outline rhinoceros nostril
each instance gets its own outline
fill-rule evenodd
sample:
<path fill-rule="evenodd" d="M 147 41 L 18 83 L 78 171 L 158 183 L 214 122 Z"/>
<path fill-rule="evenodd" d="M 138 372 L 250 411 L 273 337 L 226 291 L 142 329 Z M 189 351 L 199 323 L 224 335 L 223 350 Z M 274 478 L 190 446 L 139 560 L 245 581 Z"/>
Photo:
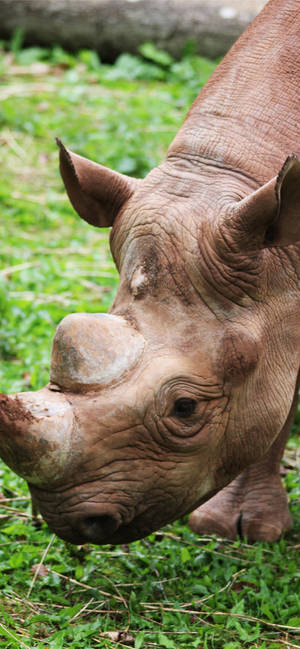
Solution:
<path fill-rule="evenodd" d="M 107 539 L 117 530 L 119 526 L 119 522 L 115 517 L 107 515 L 101 515 L 97 516 L 93 516 L 85 517 L 81 522 L 80 526 L 80 530 L 85 537 L 87 541 L 94 543 L 103 543 Z"/>

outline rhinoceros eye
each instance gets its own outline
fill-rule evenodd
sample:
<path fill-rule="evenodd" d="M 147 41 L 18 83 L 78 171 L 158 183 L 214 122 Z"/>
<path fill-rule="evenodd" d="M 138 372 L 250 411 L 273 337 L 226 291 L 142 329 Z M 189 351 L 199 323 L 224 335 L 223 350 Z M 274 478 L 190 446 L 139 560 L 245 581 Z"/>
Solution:
<path fill-rule="evenodd" d="M 175 416 L 180 419 L 184 419 L 190 417 L 195 411 L 197 403 L 194 399 L 188 398 L 181 398 L 177 400 L 176 400 L 174 405 L 173 414 Z"/>

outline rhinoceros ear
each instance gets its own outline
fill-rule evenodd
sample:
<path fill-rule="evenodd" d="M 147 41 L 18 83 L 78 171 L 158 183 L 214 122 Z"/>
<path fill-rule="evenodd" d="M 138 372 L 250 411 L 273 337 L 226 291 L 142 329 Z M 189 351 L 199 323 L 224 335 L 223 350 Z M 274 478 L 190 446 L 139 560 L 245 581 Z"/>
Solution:
<path fill-rule="evenodd" d="M 278 175 L 249 196 L 239 202 L 234 211 L 233 222 L 231 222 L 238 237 L 240 233 L 246 247 L 254 247 L 285 246 L 295 244 L 300 241 L 300 159 L 295 155 L 291 155 L 286 160 Z"/>
<path fill-rule="evenodd" d="M 92 225 L 99 227 L 111 226 L 117 214 L 126 201 L 131 197 L 140 181 L 121 174 L 73 153 L 65 148 L 61 141 L 56 139 L 60 150 L 60 170 L 70 201 L 80 217 Z"/>

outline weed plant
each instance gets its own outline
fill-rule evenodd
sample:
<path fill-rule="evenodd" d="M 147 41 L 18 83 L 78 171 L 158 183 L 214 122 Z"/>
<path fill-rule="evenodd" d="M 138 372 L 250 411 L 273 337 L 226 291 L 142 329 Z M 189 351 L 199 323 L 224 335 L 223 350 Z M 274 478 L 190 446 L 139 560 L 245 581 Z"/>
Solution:
<path fill-rule="evenodd" d="M 0 388 L 2 392 L 36 390 L 48 381 L 51 340 L 58 322 L 70 312 L 105 312 L 113 299 L 118 280 L 109 252 L 107 231 L 93 229 L 77 218 L 68 202 L 57 169 L 57 152 L 54 139 L 57 135 L 73 150 L 129 175 L 143 176 L 160 161 L 199 89 L 216 65 L 194 55 L 190 44 L 179 63 L 149 43 L 143 46 L 139 57 L 123 54 L 113 66 L 102 65 L 96 53 L 84 49 L 75 56 L 56 48 L 22 48 L 18 33 L 8 48 L 4 43 L 0 51 L 0 137 L 1 159 L 0 196 Z M 295 526 L 285 539 L 270 546 L 259 542 L 250 547 L 244 539 L 233 543 L 213 537 L 196 537 L 183 520 L 129 546 L 73 547 L 54 537 L 44 522 L 37 530 L 33 525 L 30 501 L 25 483 L 1 464 L 0 519 L 0 646 L 9 649 L 76 649 L 159 648 L 232 649 L 247 648 L 274 649 L 300 646 L 300 489 L 299 414 L 283 465 L 283 477 L 288 488 Z"/>

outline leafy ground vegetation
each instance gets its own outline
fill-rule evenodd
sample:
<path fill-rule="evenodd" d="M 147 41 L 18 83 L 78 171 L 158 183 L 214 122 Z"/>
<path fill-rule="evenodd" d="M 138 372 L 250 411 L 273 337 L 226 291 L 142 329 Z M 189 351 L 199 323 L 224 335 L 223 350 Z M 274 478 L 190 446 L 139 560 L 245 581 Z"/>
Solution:
<path fill-rule="evenodd" d="M 58 173 L 55 136 L 60 136 L 71 149 L 128 174 L 141 176 L 161 160 L 195 94 L 214 68 L 214 64 L 193 56 L 190 47 L 180 63 L 146 43 L 138 58 L 123 54 L 113 66 L 102 65 L 94 52 L 82 51 L 73 57 L 57 48 L 50 50 L 37 48 L 21 49 L 19 34 L 8 47 L 0 49 L 0 146 L 1 154 L 0 205 L 0 391 L 9 392 L 40 388 L 48 379 L 51 340 L 58 321 L 72 311 L 107 311 L 119 281 L 108 250 L 107 232 L 93 230 L 76 217 L 66 199 Z M 283 477 L 287 485 L 295 523 L 287 538 L 270 546 L 260 543 L 249 546 L 245 540 L 233 543 L 212 537 L 196 537 L 181 521 L 129 546 L 78 547 L 67 545 L 52 535 L 45 523 L 34 527 L 27 486 L 1 463 L 0 518 L 0 646 L 9 649 L 59 649 L 176 648 L 217 649 L 300 647 L 300 453 L 296 435 L 300 428 L 300 412 L 283 464 Z"/>

